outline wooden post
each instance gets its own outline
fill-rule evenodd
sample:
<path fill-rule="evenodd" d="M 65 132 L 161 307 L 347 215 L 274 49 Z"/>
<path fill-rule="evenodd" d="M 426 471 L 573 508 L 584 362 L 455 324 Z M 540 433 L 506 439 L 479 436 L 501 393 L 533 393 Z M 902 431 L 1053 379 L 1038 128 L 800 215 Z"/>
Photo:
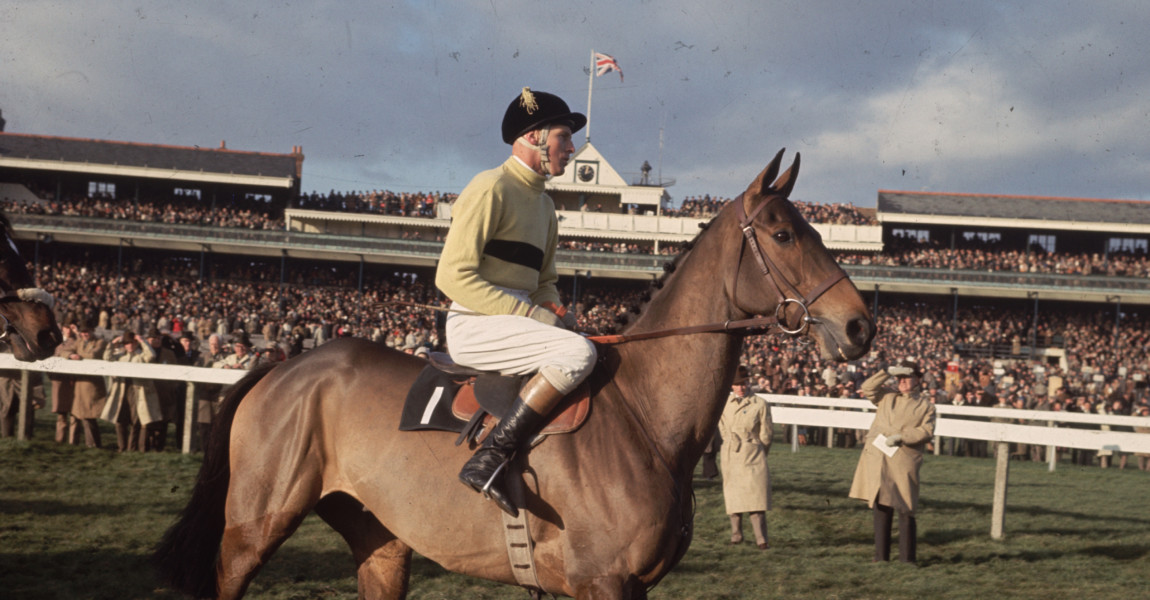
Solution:
<path fill-rule="evenodd" d="M 792 439 L 791 442 L 792 449 L 792 453 L 797 453 L 799 448 L 798 435 L 799 426 L 796 424 L 792 424 L 792 430 L 791 435 Z"/>
<path fill-rule="evenodd" d="M 1003 539 L 1004 533 L 1004 523 L 1008 482 L 1009 466 L 1009 443 L 1000 441 L 995 443 L 996 469 L 992 511 L 992 518 L 991 535 L 992 539 L 999 540 Z"/>
<path fill-rule="evenodd" d="M 187 454 L 191 452 L 191 448 L 193 431 L 196 429 L 196 412 L 197 408 L 195 396 L 195 383 L 188 381 L 186 388 L 184 414 L 184 423 L 182 435 L 182 453 Z"/>
<path fill-rule="evenodd" d="M 30 372 L 26 370 L 21 370 L 20 381 L 20 387 L 17 401 L 19 401 L 16 425 L 16 439 L 21 440 L 26 440 L 30 438 L 31 427 L 31 423 L 34 418 L 35 412 L 31 405 L 30 380 Z"/>
<path fill-rule="evenodd" d="M 827 432 L 827 437 L 826 448 L 834 448 L 834 436 L 835 428 L 831 427 L 826 428 Z"/>

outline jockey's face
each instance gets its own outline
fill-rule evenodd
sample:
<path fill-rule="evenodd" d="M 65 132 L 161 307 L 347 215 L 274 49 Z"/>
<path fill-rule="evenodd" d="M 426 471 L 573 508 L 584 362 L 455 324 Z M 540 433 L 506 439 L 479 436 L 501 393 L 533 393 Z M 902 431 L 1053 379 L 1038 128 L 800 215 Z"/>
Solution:
<path fill-rule="evenodd" d="M 545 175 L 558 176 L 564 173 L 571 155 L 575 150 L 572 140 L 572 133 L 569 126 L 560 124 L 551 124 L 544 150 L 547 154 L 548 163 L 546 172 L 543 171 L 543 163 L 542 158 L 537 152 L 531 152 L 531 156 L 525 158 L 525 162 L 532 168 L 541 174 Z M 523 134 L 532 145 L 538 144 L 543 130 L 534 130 Z"/>

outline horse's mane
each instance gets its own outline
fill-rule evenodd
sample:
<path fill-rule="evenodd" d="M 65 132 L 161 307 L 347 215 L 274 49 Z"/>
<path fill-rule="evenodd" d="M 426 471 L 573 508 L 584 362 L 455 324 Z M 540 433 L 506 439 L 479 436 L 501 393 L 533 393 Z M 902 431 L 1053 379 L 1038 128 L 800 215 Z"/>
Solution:
<path fill-rule="evenodd" d="M 677 269 L 690 253 L 699 239 L 707 230 L 713 222 L 714 216 L 711 220 L 698 223 L 699 231 L 691 240 L 684 243 L 674 258 L 664 263 L 663 267 L 664 271 L 658 278 L 654 279 L 640 297 L 638 302 L 630 306 L 624 319 L 620 324 L 623 330 L 629 328 L 637 317 L 642 314 L 646 307 L 663 292 L 665 282 Z"/>

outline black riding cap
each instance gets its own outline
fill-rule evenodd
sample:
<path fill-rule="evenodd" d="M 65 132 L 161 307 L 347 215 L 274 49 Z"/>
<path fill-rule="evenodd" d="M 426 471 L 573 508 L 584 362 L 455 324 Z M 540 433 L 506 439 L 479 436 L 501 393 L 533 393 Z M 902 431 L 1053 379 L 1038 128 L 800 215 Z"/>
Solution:
<path fill-rule="evenodd" d="M 524 88 L 523 92 L 512 101 L 506 111 L 502 123 L 502 137 L 505 143 L 513 144 L 517 138 L 529 131 L 540 128 L 546 125 L 558 123 L 568 126 L 573 133 L 583 128 L 587 122 L 586 116 L 580 113 L 572 112 L 566 102 L 552 94 Z"/>

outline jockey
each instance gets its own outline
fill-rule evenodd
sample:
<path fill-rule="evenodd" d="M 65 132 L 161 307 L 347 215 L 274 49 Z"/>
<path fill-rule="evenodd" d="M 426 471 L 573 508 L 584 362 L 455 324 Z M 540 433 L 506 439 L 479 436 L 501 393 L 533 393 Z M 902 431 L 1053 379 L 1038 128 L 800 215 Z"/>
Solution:
<path fill-rule="evenodd" d="M 557 219 L 553 202 L 543 189 L 546 179 L 563 173 L 573 151 L 572 134 L 586 125 L 586 116 L 572 112 L 560 97 L 526 88 L 507 108 L 502 123 L 502 140 L 512 146 L 511 156 L 500 166 L 476 175 L 454 202 L 452 220 L 436 272 L 436 285 L 453 303 L 445 324 L 448 353 L 458 365 L 509 375 L 532 375 L 507 413 L 460 472 L 460 481 L 492 498 L 501 509 L 515 517 L 519 514 L 504 490 L 501 467 L 541 429 L 552 409 L 590 373 L 596 359 L 595 345 L 574 331 L 575 317 L 563 307 L 556 287 Z"/>

